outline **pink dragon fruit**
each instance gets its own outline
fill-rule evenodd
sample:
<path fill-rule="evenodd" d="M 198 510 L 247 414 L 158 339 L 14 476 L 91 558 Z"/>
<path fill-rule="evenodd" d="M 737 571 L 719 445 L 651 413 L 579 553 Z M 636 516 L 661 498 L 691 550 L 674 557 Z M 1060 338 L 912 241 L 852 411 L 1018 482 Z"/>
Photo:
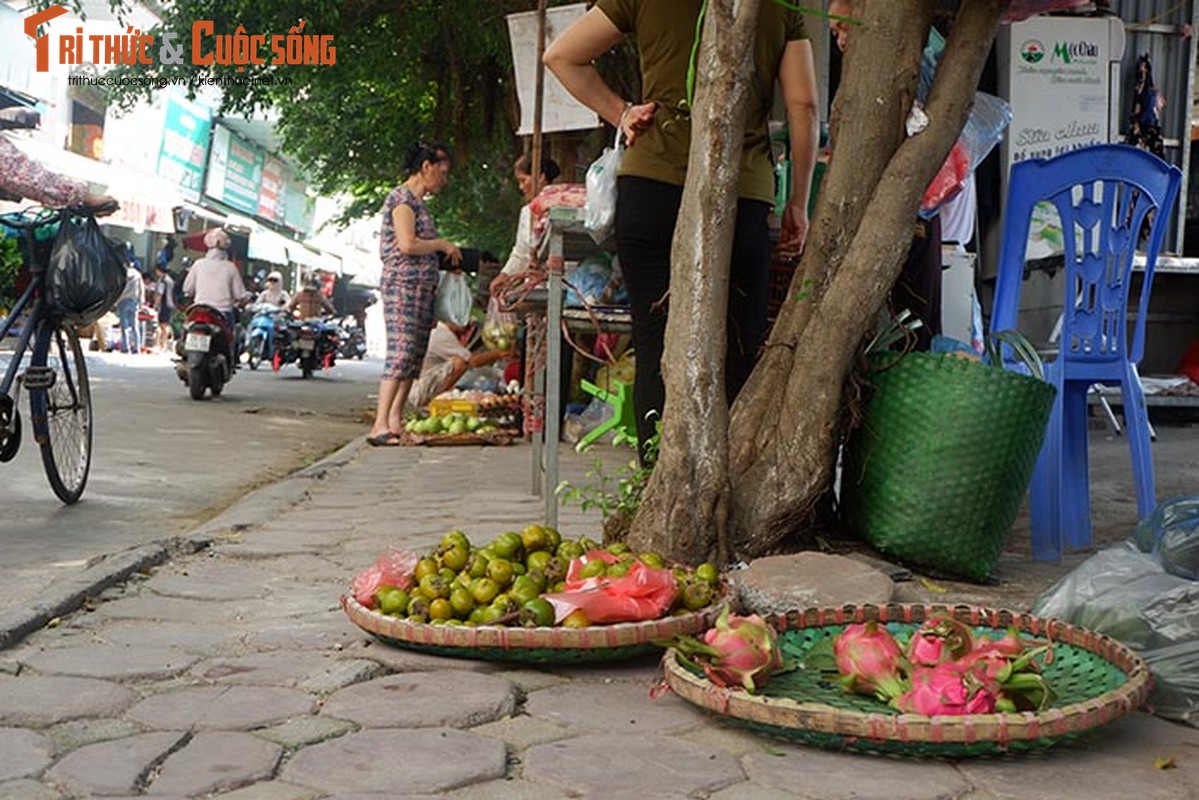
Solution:
<path fill-rule="evenodd" d="M 913 634 L 907 648 L 907 658 L 914 666 L 934 666 L 960 658 L 970 653 L 974 647 L 969 629 L 963 623 L 946 616 L 935 616 L 925 621 Z"/>
<path fill-rule="evenodd" d="M 703 649 L 693 648 L 692 651 L 710 679 L 719 686 L 741 686 L 753 693 L 763 685 L 773 672 L 781 668 L 783 664 L 775 630 L 756 614 L 745 617 L 731 614 L 729 608 L 725 605 L 714 626 L 703 634 Z"/>
<path fill-rule="evenodd" d="M 901 648 L 889 632 L 872 621 L 848 625 L 833 641 L 833 651 L 838 671 L 841 676 L 838 681 L 847 691 L 863 694 L 874 694 L 885 702 L 903 693 L 904 687 L 901 676 L 903 657 Z"/>
<path fill-rule="evenodd" d="M 1021 638 L 1017 629 L 1013 626 L 1008 628 L 1003 638 L 995 639 L 985 636 L 980 637 L 975 644 L 973 653 L 986 652 L 992 652 L 1011 657 L 1017 657 L 1024 653 L 1028 644 Z"/>
<path fill-rule="evenodd" d="M 954 716 L 991 713 L 995 711 L 996 695 L 993 690 L 974 679 L 969 670 L 958 662 L 944 662 L 933 666 L 914 666 L 911 673 L 911 688 L 891 703 L 902 712 L 931 716 L 942 715 Z"/>

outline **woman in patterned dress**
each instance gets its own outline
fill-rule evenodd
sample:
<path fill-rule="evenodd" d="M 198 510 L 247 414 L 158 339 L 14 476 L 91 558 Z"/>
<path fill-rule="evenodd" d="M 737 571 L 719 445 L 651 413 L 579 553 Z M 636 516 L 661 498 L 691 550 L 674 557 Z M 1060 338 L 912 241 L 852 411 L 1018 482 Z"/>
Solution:
<path fill-rule="evenodd" d="M 394 446 L 401 442 L 404 406 L 413 381 L 419 374 L 434 323 L 434 305 L 439 275 L 439 254 L 445 254 L 454 267 L 461 262 L 461 254 L 457 245 L 438 236 L 435 224 L 424 202 L 425 197 L 436 193 L 445 186 L 453 158 L 445 145 L 420 143 L 410 148 L 405 160 L 406 180 L 389 194 L 385 202 L 380 238 L 380 251 L 383 267 L 380 284 L 387 335 L 387 356 L 378 394 L 376 414 L 367 441 L 374 446 Z"/>

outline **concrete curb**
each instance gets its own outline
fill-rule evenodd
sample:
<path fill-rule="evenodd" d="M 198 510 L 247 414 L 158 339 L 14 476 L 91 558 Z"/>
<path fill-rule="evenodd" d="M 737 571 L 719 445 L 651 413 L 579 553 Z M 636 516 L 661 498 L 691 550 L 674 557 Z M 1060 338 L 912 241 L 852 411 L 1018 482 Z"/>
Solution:
<path fill-rule="evenodd" d="M 124 582 L 131 575 L 162 564 L 179 555 L 188 555 L 207 548 L 214 538 L 233 532 L 243 531 L 303 501 L 308 494 L 313 483 L 327 478 L 353 459 L 365 442 L 364 436 L 353 440 L 323 459 L 246 495 L 216 517 L 183 536 L 150 542 L 131 549 L 103 556 L 80 572 L 52 582 L 30 606 L 0 614 L 0 650 L 11 648 L 54 619 L 76 611 L 88 600 L 106 589 Z"/>

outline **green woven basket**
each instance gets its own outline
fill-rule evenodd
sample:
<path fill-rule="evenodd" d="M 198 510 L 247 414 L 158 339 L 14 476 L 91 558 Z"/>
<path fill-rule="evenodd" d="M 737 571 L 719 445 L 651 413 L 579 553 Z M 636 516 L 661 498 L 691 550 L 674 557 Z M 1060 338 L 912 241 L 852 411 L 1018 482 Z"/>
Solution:
<path fill-rule="evenodd" d="M 1139 707 L 1148 695 L 1152 677 L 1145 663 L 1126 647 L 1107 637 L 1057 621 L 1006 611 L 963 606 L 953 607 L 896 604 L 807 610 L 767 618 L 779 631 L 780 648 L 801 662 L 809 649 L 820 641 L 838 635 L 848 624 L 877 619 L 894 633 L 911 632 L 930 616 L 945 612 L 973 627 L 976 633 L 999 634 L 1011 624 L 1028 636 L 1053 642 L 1052 655 L 1042 672 L 1056 696 L 1052 706 L 1044 711 L 931 717 L 899 712 L 872 698 L 849 693 L 817 672 L 800 669 L 772 677 L 758 694 L 716 686 L 705 676 L 686 669 L 670 650 L 663 661 L 667 684 L 684 699 L 714 711 L 726 720 L 771 734 L 826 748 L 898 755 L 960 757 L 1044 749 L 1092 731 Z"/>
<path fill-rule="evenodd" d="M 1046 382 L 949 354 L 910 353 L 869 373 L 872 386 L 862 421 L 845 445 L 840 502 L 847 524 L 881 552 L 943 575 L 977 581 L 987 580 L 1001 552 L 1028 486 L 1045 433 L 1056 389 Z"/>
<path fill-rule="evenodd" d="M 732 598 L 724 593 L 719 601 L 700 610 L 654 620 L 589 626 L 585 628 L 500 626 L 484 625 L 473 627 L 418 623 L 382 614 L 359 604 L 351 594 L 341 597 L 342 608 L 352 622 L 381 641 L 394 646 L 426 653 L 470 659 L 545 664 L 589 663 L 618 661 L 662 651 L 655 641 L 668 640 L 679 634 L 697 634 L 712 626 L 723 604 Z"/>

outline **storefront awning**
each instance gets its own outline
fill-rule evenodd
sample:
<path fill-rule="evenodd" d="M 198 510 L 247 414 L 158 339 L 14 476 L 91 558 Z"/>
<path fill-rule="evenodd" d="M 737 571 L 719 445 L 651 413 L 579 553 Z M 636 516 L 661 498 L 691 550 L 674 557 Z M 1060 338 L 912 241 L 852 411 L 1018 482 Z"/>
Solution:
<path fill-rule="evenodd" d="M 275 232 L 264 228 L 257 228 L 250 233 L 247 254 L 249 258 L 261 260 L 280 266 L 286 267 L 289 262 L 288 247 L 297 244 Z"/>
<path fill-rule="evenodd" d="M 320 256 L 315 252 L 302 244 L 295 242 L 289 242 L 287 245 L 287 252 L 290 260 L 304 267 L 311 269 L 322 269 L 322 262 Z"/>

